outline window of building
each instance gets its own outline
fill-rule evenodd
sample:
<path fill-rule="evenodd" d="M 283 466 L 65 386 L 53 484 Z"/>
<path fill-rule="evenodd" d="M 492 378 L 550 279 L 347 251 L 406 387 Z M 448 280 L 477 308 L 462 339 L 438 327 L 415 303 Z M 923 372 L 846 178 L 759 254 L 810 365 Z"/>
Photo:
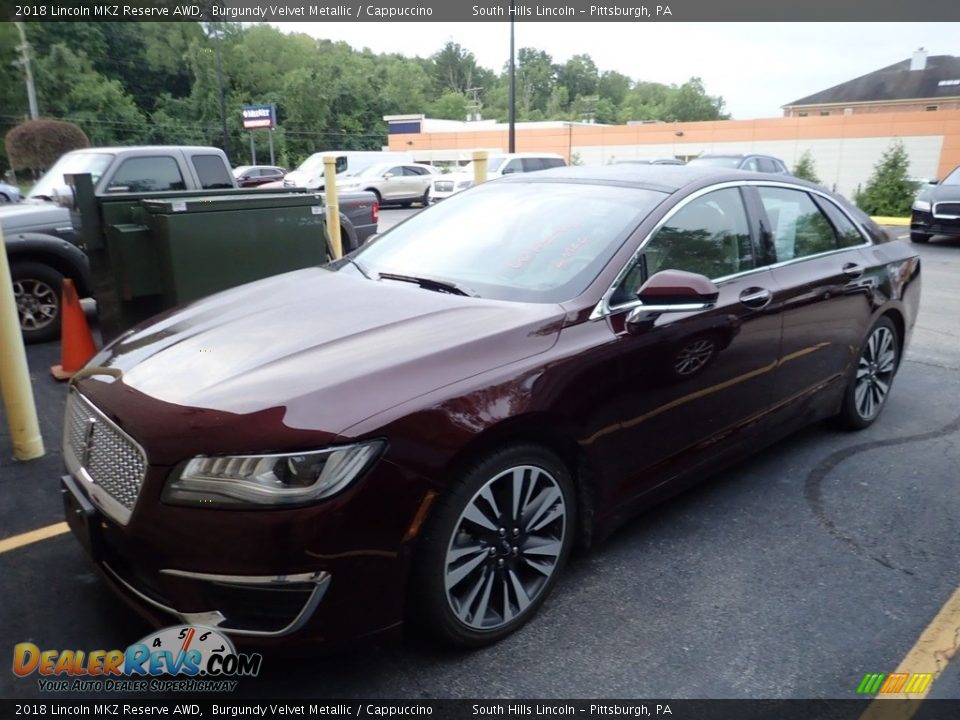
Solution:
<path fill-rule="evenodd" d="M 799 112 L 798 115 L 798 117 L 807 117 L 809 113 L 805 112 Z"/>
<path fill-rule="evenodd" d="M 823 110 L 819 112 L 820 117 L 821 116 L 827 116 L 831 115 L 831 111 L 827 110 Z"/>
<path fill-rule="evenodd" d="M 927 111 L 937 111 L 939 107 L 938 105 L 929 105 L 924 109 Z"/>

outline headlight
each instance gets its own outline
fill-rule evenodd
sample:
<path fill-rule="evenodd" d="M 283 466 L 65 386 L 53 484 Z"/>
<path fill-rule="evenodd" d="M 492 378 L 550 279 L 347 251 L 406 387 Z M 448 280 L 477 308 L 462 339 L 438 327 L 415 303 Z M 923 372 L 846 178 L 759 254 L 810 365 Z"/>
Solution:
<path fill-rule="evenodd" d="M 457 189 L 465 189 L 470 187 L 474 184 L 472 180 L 467 180 L 465 181 L 461 181 L 457 183 Z"/>
<path fill-rule="evenodd" d="M 285 454 L 197 457 L 186 463 L 165 487 L 162 498 L 166 502 L 177 504 L 234 506 L 241 505 L 257 505 L 271 507 L 305 504 L 333 496 L 343 490 L 364 473 L 381 454 L 386 444 L 382 439 L 369 442 L 311 452 Z"/>
<path fill-rule="evenodd" d="M 927 212 L 931 211 L 931 204 L 929 201 L 921 200 L 915 200 L 913 204 L 913 210 Z"/>

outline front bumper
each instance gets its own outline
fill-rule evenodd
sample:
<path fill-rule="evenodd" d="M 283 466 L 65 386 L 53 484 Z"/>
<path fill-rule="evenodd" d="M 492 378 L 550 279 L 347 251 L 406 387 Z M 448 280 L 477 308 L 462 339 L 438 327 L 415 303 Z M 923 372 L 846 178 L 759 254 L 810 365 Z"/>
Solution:
<path fill-rule="evenodd" d="M 912 211 L 910 228 L 911 232 L 933 235 L 941 235 L 960 236 L 960 219 L 935 217 L 931 211 Z"/>
<path fill-rule="evenodd" d="M 232 637 L 256 645 L 313 646 L 317 644 L 337 646 L 353 639 L 397 629 L 402 623 L 411 545 L 405 531 L 419 504 L 412 495 L 385 504 L 394 514 L 392 528 L 383 517 L 370 517 L 378 525 L 353 533 L 343 531 L 352 514 L 341 505 L 295 512 L 257 510 L 249 512 L 166 506 L 152 501 L 149 510 L 139 503 L 128 525 L 122 526 L 93 506 L 81 480 L 65 474 L 60 480 L 67 523 L 111 588 L 139 614 L 157 627 L 183 623 L 217 627 Z M 387 466 L 387 479 L 398 483 Z M 358 507 L 367 508 L 362 497 Z M 392 535 L 391 547 L 384 541 Z"/>

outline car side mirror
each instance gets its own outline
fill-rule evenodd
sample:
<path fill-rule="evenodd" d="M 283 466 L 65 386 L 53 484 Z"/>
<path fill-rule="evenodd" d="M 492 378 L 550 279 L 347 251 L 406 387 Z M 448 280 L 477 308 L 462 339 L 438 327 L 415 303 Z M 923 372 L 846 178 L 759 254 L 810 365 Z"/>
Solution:
<path fill-rule="evenodd" d="M 512 168 L 507 168 L 503 170 L 501 174 L 504 175 L 514 174 L 516 171 Z"/>
<path fill-rule="evenodd" d="M 636 334 L 643 332 L 652 327 L 657 318 L 666 313 L 676 313 L 699 312 L 712 308 L 718 299 L 719 290 L 711 280 L 700 274 L 676 270 L 664 270 L 650 277 L 637 292 L 637 297 L 643 304 L 632 310 L 626 319 L 626 328 L 629 333 Z"/>
<path fill-rule="evenodd" d="M 390 172 L 387 172 L 383 174 L 382 178 L 388 180 L 394 177 L 394 174 Z"/>

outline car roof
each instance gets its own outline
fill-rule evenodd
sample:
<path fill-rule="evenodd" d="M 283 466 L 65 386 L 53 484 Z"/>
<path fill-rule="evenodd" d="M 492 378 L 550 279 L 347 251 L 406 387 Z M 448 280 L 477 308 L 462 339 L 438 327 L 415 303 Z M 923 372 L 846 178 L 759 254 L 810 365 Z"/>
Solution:
<path fill-rule="evenodd" d="M 771 155 L 759 153 L 704 153 L 693 159 L 692 160 L 703 158 L 740 158 L 755 157 L 768 158 L 776 160 L 780 160 L 781 159 Z"/>
<path fill-rule="evenodd" d="M 784 182 L 822 190 L 819 186 L 796 179 L 791 176 L 712 167 L 704 167 L 684 165 L 649 165 L 634 163 L 624 163 L 600 166 L 572 166 L 511 175 L 499 179 L 495 182 L 561 182 L 614 185 L 653 190 L 671 194 L 685 187 L 713 182 L 767 179 L 780 183 Z"/>

